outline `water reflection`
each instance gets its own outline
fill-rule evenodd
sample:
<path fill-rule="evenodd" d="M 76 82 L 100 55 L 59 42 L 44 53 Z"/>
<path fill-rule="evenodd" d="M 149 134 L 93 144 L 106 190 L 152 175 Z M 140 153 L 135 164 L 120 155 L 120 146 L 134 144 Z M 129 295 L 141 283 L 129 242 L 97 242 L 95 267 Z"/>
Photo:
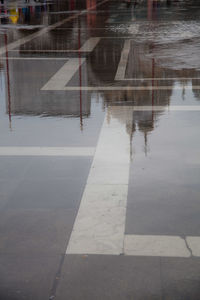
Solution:
<path fill-rule="evenodd" d="M 53 1 L 49 0 L 42 1 L 44 0 L 31 0 L 11 1 L 13 2 L 1 0 L 0 7 L 0 24 L 4 24 L 21 25 L 25 24 L 30 26 L 33 25 L 43 25 L 52 24 L 58 20 L 58 19 L 62 19 L 64 14 L 73 13 L 77 12 L 78 10 L 87 9 L 93 6 L 95 7 L 96 0 L 79 1 L 75 0 L 61 1 L 55 0 Z M 94 24 L 92 21 L 93 17 L 89 20 Z"/>
<path fill-rule="evenodd" d="M 194 87 L 199 85 L 200 79 L 199 58 L 199 43 L 198 34 L 200 26 L 199 21 L 194 20 L 190 22 L 183 21 L 184 16 L 188 16 L 188 12 L 181 9 L 179 14 L 172 16 L 173 22 L 166 21 L 169 11 L 161 9 L 162 4 L 152 0 L 147 3 L 143 1 L 137 5 L 133 5 L 133 10 L 124 15 L 129 23 L 127 27 L 131 43 L 124 80 L 119 82 L 114 80 L 120 60 L 124 44 L 124 36 L 123 31 L 119 30 L 116 24 L 114 38 L 103 38 L 93 52 L 89 54 L 78 52 L 74 54 L 65 52 L 69 50 L 79 49 L 91 35 L 91 28 L 95 26 L 107 27 L 105 16 L 98 16 L 97 12 L 89 13 L 84 17 L 72 20 L 67 28 L 63 27 L 52 30 L 42 36 L 22 45 L 18 48 L 6 53 L 4 58 L 0 61 L 4 76 L 2 83 L 6 92 L 6 111 L 11 124 L 11 115 L 20 116 L 30 116 L 75 117 L 80 119 L 80 127 L 83 131 L 83 119 L 91 117 L 91 102 L 101 98 L 104 108 L 111 105 L 151 106 L 153 110 L 143 111 L 130 111 L 130 116 L 122 112 L 116 117 L 122 120 L 130 137 L 130 143 L 137 130 L 144 135 L 144 153 L 148 154 L 148 137 L 158 124 L 161 117 L 169 105 L 177 105 L 186 104 L 195 105 L 200 99 L 200 91 Z M 1 17 L 1 22 L 9 23 L 34 25 L 43 24 L 50 24 L 54 21 L 65 17 L 58 13 L 60 8 L 64 16 L 69 10 L 73 13 L 82 7 L 97 9 L 95 0 L 90 0 L 78 4 L 77 1 L 36 3 L 32 6 L 33 2 L 19 2 L 14 11 L 10 6 L 8 16 L 5 8 L 7 4 L 1 6 L 5 19 Z M 42 86 L 72 57 L 86 58 L 86 64 L 80 66 L 78 71 L 69 83 L 70 86 L 142 86 L 144 90 L 114 90 L 98 92 L 76 91 L 69 92 L 65 91 L 41 91 Z M 10 32 L 2 32 L 1 40 L 6 48 L 9 42 Z M 165 6 L 178 9 L 177 4 L 166 1 Z M 138 18 L 144 17 L 144 10 L 146 15 L 146 21 L 139 22 Z M 154 111 L 153 106 L 163 106 L 160 111 Z M 109 29 L 109 34 L 113 35 L 113 24 Z M 166 88 L 156 90 L 160 86 L 168 86 Z M 30 58 L 30 60 L 21 60 L 21 58 Z M 98 31 L 103 34 L 104 29 Z M 40 60 L 43 56 L 47 60 Z M 191 90 L 186 88 L 192 86 Z"/>

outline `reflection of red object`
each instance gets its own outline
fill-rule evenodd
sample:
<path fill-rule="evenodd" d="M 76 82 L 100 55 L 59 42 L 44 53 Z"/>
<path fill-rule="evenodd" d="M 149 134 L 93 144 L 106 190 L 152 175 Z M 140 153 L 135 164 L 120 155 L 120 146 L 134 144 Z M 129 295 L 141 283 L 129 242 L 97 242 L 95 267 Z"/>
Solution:
<path fill-rule="evenodd" d="M 87 23 L 88 27 L 95 27 L 96 23 L 96 13 L 91 13 L 90 12 L 87 15 Z M 92 10 L 97 10 L 96 9 L 96 0 L 87 0 L 87 10 L 91 10 L 91 11 L 92 12 Z"/>
<path fill-rule="evenodd" d="M 158 2 L 154 0 L 148 0 L 148 20 L 153 20 L 157 19 L 157 10 Z"/>
<path fill-rule="evenodd" d="M 152 20 L 152 11 L 153 5 L 152 0 L 148 0 L 148 20 Z"/>
<path fill-rule="evenodd" d="M 75 8 L 75 0 L 70 0 L 70 5 L 69 6 L 70 10 L 74 10 Z"/>

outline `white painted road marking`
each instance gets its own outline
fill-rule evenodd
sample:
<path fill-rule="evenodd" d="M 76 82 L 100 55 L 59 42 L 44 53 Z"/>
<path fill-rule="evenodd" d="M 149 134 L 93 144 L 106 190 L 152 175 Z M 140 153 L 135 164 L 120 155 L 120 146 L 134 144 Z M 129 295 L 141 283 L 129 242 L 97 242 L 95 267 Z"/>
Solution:
<path fill-rule="evenodd" d="M 121 53 L 121 56 L 117 71 L 116 73 L 115 80 L 123 80 L 125 77 L 125 73 L 128 60 L 128 58 L 130 50 L 130 40 L 126 40 L 124 44 L 124 47 Z"/>
<path fill-rule="evenodd" d="M 186 240 L 188 245 L 192 252 L 193 256 L 195 256 L 200 257 L 200 237 L 198 236 L 189 236 L 185 238 L 187 239 Z"/>
<path fill-rule="evenodd" d="M 0 61 L 3 60 L 30 60 L 28 61 L 35 60 L 62 60 L 64 61 L 69 60 L 67 58 L 63 57 L 57 58 L 59 57 L 0 57 Z"/>
<path fill-rule="evenodd" d="M 88 52 L 92 52 L 99 42 L 101 38 L 99 37 L 94 37 L 90 38 L 84 43 L 82 47 L 76 50 L 71 49 L 53 50 L 52 49 L 46 50 L 39 49 L 29 50 L 31 49 L 23 50 L 25 49 L 21 50 L 20 51 L 20 52 L 24 53 L 26 52 L 37 53 L 73 53 Z M 15 50 L 11 50 L 8 52 L 19 52 L 19 51 L 20 50 L 16 49 Z M 53 58 L 56 59 L 63 59 L 61 58 Z M 46 58 L 48 59 L 52 59 L 51 56 L 50 58 Z M 42 59 L 42 58 L 43 57 L 39 58 Z M 30 59 L 32 58 L 31 56 Z M 9 58 L 10 60 L 10 57 Z"/>
<path fill-rule="evenodd" d="M 75 74 L 83 63 L 85 62 L 85 58 L 69 58 L 68 60 L 60 70 L 55 74 L 52 77 L 41 89 L 42 90 L 65 90 L 65 87 Z M 96 46 L 100 40 L 100 38 L 89 38 L 80 49 L 80 51 L 85 52 L 91 52 Z"/>
<path fill-rule="evenodd" d="M 113 90 L 120 91 L 138 91 L 150 90 L 148 91 L 157 90 L 181 90 L 184 88 L 180 86 L 173 86 L 169 85 L 171 86 L 80 86 L 66 86 L 62 89 L 60 90 L 71 91 L 81 91 L 79 90 L 86 91 L 115 91 Z M 192 85 L 188 86 L 186 86 L 185 85 L 184 90 L 200 90 L 200 85 L 190 86 Z"/>
<path fill-rule="evenodd" d="M 186 245 L 185 240 L 178 236 L 162 236 L 142 235 L 125 235 L 124 244 L 124 254 L 126 255 L 139 256 L 149 256 L 172 257 L 190 257 L 191 253 L 188 249 Z"/>
<path fill-rule="evenodd" d="M 14 147 L 0 147 L 0 156 L 93 156 L 95 151 L 95 148 L 91 147 L 18 147 L 12 146 Z"/>
<path fill-rule="evenodd" d="M 129 109 L 132 109 L 134 111 L 164 111 L 162 110 L 171 111 L 200 111 L 200 104 L 199 106 L 193 105 L 194 106 L 188 105 L 184 106 L 182 105 L 176 106 L 170 105 L 168 106 L 129 106 Z"/>
<path fill-rule="evenodd" d="M 175 77 L 169 78 L 165 77 L 167 78 L 125 78 L 120 80 L 133 81 L 154 81 L 152 80 L 157 81 L 167 81 L 174 80 L 172 81 L 188 80 L 200 80 L 200 77 Z"/>
<path fill-rule="evenodd" d="M 66 253 L 69 254 L 113 254 L 117 255 L 122 253 L 124 236 L 127 198 L 130 160 L 129 153 L 129 138 L 125 128 L 119 120 L 113 118 L 108 121 L 106 116 L 100 135 L 96 151 L 78 213 L 76 218 L 71 236 Z M 119 113 L 121 109 L 120 107 L 111 107 L 112 111 Z"/>
<path fill-rule="evenodd" d="M 41 90 L 62 90 L 66 87 L 65 86 L 71 79 L 78 70 L 80 66 L 81 65 L 85 62 L 85 58 L 80 58 L 82 59 L 76 58 L 70 58 L 60 69 L 57 73 L 53 75 L 49 81 L 43 86 Z"/>
<path fill-rule="evenodd" d="M 153 80 L 158 81 L 177 80 L 187 80 L 189 79 L 200 80 L 200 78 L 189 78 L 185 77 L 179 78 L 141 78 L 125 78 L 125 74 L 128 63 L 128 59 L 131 48 L 131 39 L 127 39 L 124 43 L 124 46 L 122 51 L 121 54 L 120 62 L 119 63 L 115 77 L 115 80 L 122 81 L 151 81 Z M 153 89 L 157 89 L 157 87 L 153 87 Z"/>
<path fill-rule="evenodd" d="M 80 50 L 77 51 L 80 52 L 78 51 L 82 52 L 92 52 L 97 45 L 99 43 L 100 39 L 99 37 L 94 37 L 89 39 L 88 39 L 80 49 Z"/>

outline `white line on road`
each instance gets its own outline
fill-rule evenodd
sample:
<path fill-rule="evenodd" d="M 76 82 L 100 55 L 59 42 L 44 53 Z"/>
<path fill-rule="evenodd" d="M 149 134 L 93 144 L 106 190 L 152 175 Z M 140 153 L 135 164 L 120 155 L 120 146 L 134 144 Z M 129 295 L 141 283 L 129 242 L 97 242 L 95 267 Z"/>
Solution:
<path fill-rule="evenodd" d="M 149 256 L 172 257 L 189 257 L 192 255 L 191 254 L 187 247 L 184 239 L 178 236 L 162 236 L 156 235 L 154 236 L 150 235 L 125 235 L 124 244 L 124 254 L 126 255 L 139 256 Z"/>
<path fill-rule="evenodd" d="M 175 106 L 171 105 L 167 106 L 139 106 L 129 105 L 131 106 L 126 105 L 125 107 L 129 109 L 131 111 L 164 111 L 162 110 L 169 111 L 200 111 L 200 104 L 199 106 L 191 105 L 181 106 L 183 105 Z M 117 106 L 122 105 L 125 103 L 123 102 L 115 102 L 114 104 L 113 102 L 111 106 Z"/>
<path fill-rule="evenodd" d="M 157 90 L 181 90 L 184 88 L 180 86 L 81 86 L 83 87 L 75 86 L 66 86 L 61 90 L 72 91 L 80 91 L 78 90 L 87 91 L 115 91 L 113 90 L 120 91 L 135 91 L 140 90 L 138 91 L 150 90 L 148 91 Z M 197 85 L 193 86 L 186 86 L 185 85 L 184 90 L 200 90 L 200 85 Z"/>
<path fill-rule="evenodd" d="M 64 60 L 64 61 L 68 60 L 67 58 L 63 57 L 60 58 L 56 57 L 0 57 L 0 61 L 3 60 L 30 60 L 28 61 L 33 60 Z"/>
<path fill-rule="evenodd" d="M 176 81 L 177 79 L 177 81 L 184 80 L 200 80 L 200 77 L 179 77 L 169 78 L 165 77 L 167 78 L 124 78 L 119 80 L 130 81 L 165 81 L 172 80 Z"/>
<path fill-rule="evenodd" d="M 90 37 L 78 51 L 79 52 L 92 52 L 97 45 L 99 43 L 100 39 L 99 37 L 92 37 L 91 39 Z"/>
<path fill-rule="evenodd" d="M 76 53 L 81 52 L 80 49 L 75 50 L 71 49 L 73 50 L 65 49 L 61 50 L 55 49 L 56 50 L 51 49 L 47 50 L 49 49 L 31 49 L 33 50 L 27 49 L 23 50 L 15 49 L 13 50 L 8 51 L 11 52 L 19 52 L 20 50 L 20 53 L 30 53 L 28 52 L 35 53 L 67 53 L 71 52 L 74 53 L 74 52 Z"/>
<path fill-rule="evenodd" d="M 200 237 L 198 236 L 188 236 L 187 238 L 186 236 L 186 241 L 188 245 L 192 252 L 193 256 L 195 256 L 200 257 Z"/>
<path fill-rule="evenodd" d="M 103 125 L 88 179 L 77 216 L 74 225 L 73 229 L 66 253 L 69 254 L 110 254 L 117 255 L 123 252 L 123 248 L 127 195 L 128 190 L 129 170 L 130 159 L 129 156 L 129 138 L 125 128 L 120 121 L 115 118 L 109 119 L 109 111 Z M 115 113 L 120 113 L 121 108 L 117 107 L 108 109 Z"/>
<path fill-rule="evenodd" d="M 174 106 L 168 105 L 170 106 L 129 106 L 129 109 L 132 109 L 134 111 L 161 111 L 165 110 L 170 111 L 200 111 L 200 105 L 198 106 L 193 105 L 192 107 L 191 105 L 185 106 L 180 105 L 178 106 Z"/>
<path fill-rule="evenodd" d="M 97 37 L 93 37 L 95 38 L 89 38 L 83 45 L 80 49 L 74 50 L 44 50 L 40 49 L 32 50 L 20 50 L 21 52 L 41 53 L 67 53 L 65 52 L 69 53 L 92 52 L 99 42 L 101 38 Z M 65 59 L 67 58 L 48 57 L 44 58 L 40 57 L 36 58 L 37 57 L 32 57 L 26 58 L 28 57 L 0 57 L 0 59 L 42 59 L 53 59 L 58 60 Z M 19 52 L 19 49 L 14 49 L 16 50 L 11 50 L 8 52 Z"/>
<path fill-rule="evenodd" d="M 128 58 L 130 50 L 130 40 L 126 40 L 124 44 L 124 47 L 121 53 L 121 56 L 117 71 L 115 76 L 115 80 L 123 80 L 125 77 L 125 73 L 128 60 Z"/>
<path fill-rule="evenodd" d="M 93 156 L 95 151 L 95 148 L 91 147 L 16 147 L 12 146 L 14 147 L 0 147 L 0 156 Z"/>
<path fill-rule="evenodd" d="M 82 64 L 85 62 L 85 58 L 80 58 L 82 59 L 76 58 L 70 58 L 60 69 L 57 73 L 54 74 L 51 78 L 41 89 L 42 90 L 63 90 L 65 89 L 65 85 L 69 82 L 74 75 Z"/>

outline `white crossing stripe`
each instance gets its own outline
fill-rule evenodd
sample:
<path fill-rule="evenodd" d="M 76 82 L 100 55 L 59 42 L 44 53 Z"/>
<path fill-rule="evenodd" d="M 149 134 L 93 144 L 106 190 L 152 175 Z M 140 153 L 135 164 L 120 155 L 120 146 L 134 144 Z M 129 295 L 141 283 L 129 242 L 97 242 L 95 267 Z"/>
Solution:
<path fill-rule="evenodd" d="M 65 61 L 68 59 L 64 57 L 57 58 L 59 57 L 0 57 L 0 61 L 3 60 L 30 60 L 28 61 L 35 60 L 61 60 Z"/>
<path fill-rule="evenodd" d="M 75 50 L 71 49 L 54 50 L 50 49 L 49 50 L 37 49 L 32 50 L 28 49 L 22 50 L 20 52 L 25 53 L 30 53 L 28 52 L 35 53 L 71 53 L 88 52 L 92 52 L 97 45 L 101 39 L 100 37 L 92 37 L 87 40 L 80 49 Z M 8 57 L 8 59 L 56 59 L 67 59 L 65 58 L 57 58 L 49 57 L 45 58 L 41 57 L 32 57 L 28 58 L 24 57 Z M 15 50 L 9 50 L 9 52 L 18 52 L 20 51 L 17 49 L 13 49 Z M 7 59 L 7 57 L 0 57 L 0 59 Z"/>
<path fill-rule="evenodd" d="M 14 146 L 10 147 L 0 147 L 0 156 L 93 156 L 95 151 L 95 148 L 91 147 L 17 147 Z"/>
<path fill-rule="evenodd" d="M 128 58 L 130 50 L 130 40 L 126 40 L 124 44 L 124 47 L 121 53 L 121 56 L 117 71 L 116 73 L 115 80 L 123 80 L 125 77 L 125 73 L 128 60 Z"/>
<path fill-rule="evenodd" d="M 188 236 L 187 238 L 186 236 L 186 241 L 188 245 L 192 252 L 193 256 L 195 256 L 200 257 L 200 237 L 198 236 Z"/>
<path fill-rule="evenodd" d="M 180 86 L 175 86 L 169 85 L 167 86 L 80 86 L 82 87 L 76 86 L 66 86 L 61 90 L 72 91 L 80 91 L 78 90 L 87 91 L 130 91 L 138 91 L 150 90 L 148 91 L 157 90 L 181 90 L 184 88 Z M 195 85 L 191 86 L 186 86 L 185 85 L 184 90 L 200 90 L 200 85 Z"/>
<path fill-rule="evenodd" d="M 129 109 L 132 109 L 134 111 L 161 111 L 165 110 L 170 111 L 200 111 L 200 104 L 199 106 L 193 105 L 188 105 L 184 106 L 182 105 L 176 106 L 171 105 L 167 106 L 129 106 Z"/>
<path fill-rule="evenodd" d="M 85 62 L 85 58 L 80 58 L 82 59 L 76 58 L 70 58 L 60 69 L 57 73 L 53 75 L 49 81 L 40 89 L 43 90 L 64 90 L 65 88 L 65 86 L 71 79 L 78 70 L 81 65 Z"/>
<path fill-rule="evenodd" d="M 129 138 L 125 128 L 118 119 L 114 119 L 107 120 L 109 112 L 105 119 L 100 135 L 94 158 L 88 179 L 77 216 L 74 225 L 73 229 L 66 253 L 69 254 L 106 254 L 119 255 L 123 250 L 123 245 L 125 225 L 126 207 L 128 187 L 130 158 Z M 121 107 L 109 108 L 116 113 L 120 113 Z"/>
<path fill-rule="evenodd" d="M 80 50 L 77 51 L 84 52 L 92 52 L 97 45 L 99 43 L 100 39 L 99 37 L 93 37 L 89 39 L 88 39 L 80 49 Z"/>
<path fill-rule="evenodd" d="M 178 236 L 166 236 L 154 235 L 156 236 L 150 235 L 125 235 L 124 244 L 124 254 L 126 255 L 141 256 L 149 256 L 172 257 L 189 257 L 191 256 L 191 252 L 189 251 L 184 239 Z"/>
<path fill-rule="evenodd" d="M 127 65 L 128 63 L 128 59 L 131 47 L 131 39 L 127 39 L 124 44 L 123 51 L 122 49 L 120 60 L 115 77 L 115 80 L 122 81 L 153 81 L 151 80 L 158 81 L 177 80 L 188 80 L 188 79 L 192 80 L 192 79 L 196 80 L 200 80 L 200 78 L 199 77 L 195 78 L 189 78 L 185 77 L 179 78 L 125 78 L 125 74 Z M 158 87 L 153 87 L 153 89 L 156 89 Z M 136 30 L 137 32 L 137 29 Z"/>
<path fill-rule="evenodd" d="M 165 77 L 167 78 L 125 78 L 120 80 L 131 81 L 167 81 L 174 80 L 172 81 L 188 80 L 200 80 L 200 77 L 170 77 L 172 78 Z"/>

